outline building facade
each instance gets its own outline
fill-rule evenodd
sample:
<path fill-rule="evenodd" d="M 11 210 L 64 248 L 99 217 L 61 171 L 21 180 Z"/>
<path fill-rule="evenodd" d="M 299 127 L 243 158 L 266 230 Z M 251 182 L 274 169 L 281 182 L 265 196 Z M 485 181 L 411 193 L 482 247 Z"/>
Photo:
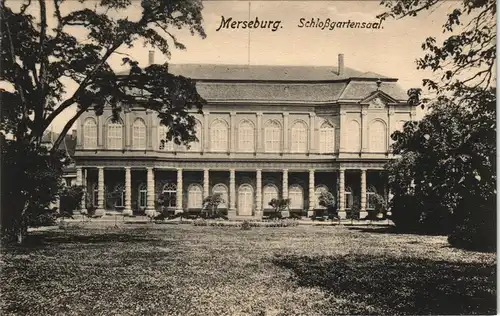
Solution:
<path fill-rule="evenodd" d="M 310 216 L 319 207 L 318 196 L 324 190 L 332 192 L 338 202 L 338 209 L 341 216 L 358 200 L 363 214 L 373 206 L 369 195 L 377 193 L 387 196 L 383 166 L 393 156 L 390 152 L 390 134 L 415 116 L 415 109 L 408 105 L 406 92 L 398 86 L 397 80 L 372 73 L 364 73 L 345 67 L 343 57 L 339 55 L 338 67 L 291 66 L 182 65 L 169 65 L 170 71 L 196 80 L 197 90 L 207 102 L 201 114 L 195 113 L 197 141 L 188 148 L 164 141 L 166 128 L 160 124 L 155 112 L 138 107 L 122 113 L 119 122 L 111 122 L 111 110 L 107 109 L 98 117 L 90 111 L 83 114 L 77 124 L 78 136 L 74 157 L 76 161 L 76 184 L 85 184 L 91 200 L 97 208 L 96 214 L 115 211 L 131 214 L 135 212 L 155 213 L 156 199 L 161 195 L 165 197 L 169 208 L 178 212 L 201 210 L 204 197 L 216 193 L 221 193 L 225 202 L 218 208 L 227 209 L 230 218 L 260 218 L 270 206 L 269 201 L 276 197 L 290 198 L 290 210 Z"/>

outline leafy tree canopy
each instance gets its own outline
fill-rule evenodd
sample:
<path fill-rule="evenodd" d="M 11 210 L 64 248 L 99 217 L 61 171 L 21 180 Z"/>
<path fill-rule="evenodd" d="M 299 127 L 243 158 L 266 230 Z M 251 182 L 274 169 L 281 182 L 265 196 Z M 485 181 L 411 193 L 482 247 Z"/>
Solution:
<path fill-rule="evenodd" d="M 186 29 L 193 35 L 205 36 L 202 24 L 202 4 L 200 0 L 103 0 L 95 1 L 79 0 L 80 6 L 75 2 L 67 0 L 0 0 L 0 12 L 2 33 L 0 81 L 10 84 L 13 89 L 0 89 L 0 96 L 3 100 L 1 130 L 4 135 L 12 134 L 16 139 L 31 143 L 39 143 L 46 128 L 64 111 L 73 105 L 77 105 L 77 111 L 67 122 L 53 148 L 57 148 L 70 128 L 82 113 L 90 109 L 100 116 L 105 106 L 110 106 L 116 119 L 121 109 L 139 105 L 158 112 L 161 122 L 170 128 L 167 139 L 186 144 L 196 139 L 194 132 L 194 118 L 187 112 L 194 107 L 200 110 L 204 101 L 196 91 L 194 82 L 190 79 L 168 73 L 168 65 L 154 65 L 141 69 L 133 56 L 122 57 L 123 65 L 130 69 L 130 75 L 119 75 L 111 67 L 110 58 L 124 54 L 119 49 L 128 49 L 140 43 L 157 49 L 169 57 L 171 47 L 185 49 L 184 45 L 176 39 L 175 30 Z M 67 82 L 77 83 L 76 91 L 66 91 Z M 127 12 L 134 12 L 129 16 L 122 16 Z"/>

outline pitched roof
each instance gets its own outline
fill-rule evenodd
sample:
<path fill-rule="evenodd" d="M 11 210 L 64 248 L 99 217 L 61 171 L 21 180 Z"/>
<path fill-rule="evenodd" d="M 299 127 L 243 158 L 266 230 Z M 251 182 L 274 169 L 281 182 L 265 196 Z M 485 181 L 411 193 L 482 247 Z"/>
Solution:
<path fill-rule="evenodd" d="M 59 149 L 64 150 L 72 157 L 74 155 L 77 141 L 76 137 L 70 134 L 67 134 L 64 139 L 59 146 Z M 56 141 L 60 134 L 50 131 L 48 131 L 43 135 L 42 139 L 42 143 L 49 143 L 53 144 Z"/>

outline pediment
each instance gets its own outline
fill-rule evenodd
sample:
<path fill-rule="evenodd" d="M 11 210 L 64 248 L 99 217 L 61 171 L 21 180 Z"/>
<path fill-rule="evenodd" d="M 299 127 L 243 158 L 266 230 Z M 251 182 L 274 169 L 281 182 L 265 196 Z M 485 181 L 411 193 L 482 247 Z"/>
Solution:
<path fill-rule="evenodd" d="M 379 109 L 384 108 L 388 105 L 386 104 L 392 104 L 397 103 L 397 101 L 382 91 L 379 90 L 372 93 L 360 102 L 360 104 L 368 105 L 369 108 Z"/>

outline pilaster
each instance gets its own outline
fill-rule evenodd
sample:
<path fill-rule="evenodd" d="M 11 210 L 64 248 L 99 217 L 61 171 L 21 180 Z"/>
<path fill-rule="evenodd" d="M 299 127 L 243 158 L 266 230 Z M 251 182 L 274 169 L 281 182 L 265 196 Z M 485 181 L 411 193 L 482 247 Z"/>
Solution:
<path fill-rule="evenodd" d="M 210 136 L 209 133 L 210 132 L 209 127 L 209 112 L 203 112 L 203 122 L 204 134 L 202 147 L 202 151 L 207 152 L 209 151 Z"/>
<path fill-rule="evenodd" d="M 263 134 L 262 129 L 263 131 L 262 122 L 262 117 L 263 113 L 261 112 L 257 112 L 256 115 L 256 152 L 262 152 L 263 150 Z"/>
<path fill-rule="evenodd" d="M 316 126 L 315 121 L 316 123 L 316 113 L 309 113 L 309 137 L 308 152 L 310 153 L 314 153 L 316 152 L 315 133 Z"/>
<path fill-rule="evenodd" d="M 367 118 L 367 110 L 363 108 L 361 112 L 361 152 L 367 152 L 368 150 L 368 136 L 367 129 L 368 125 Z"/>
<path fill-rule="evenodd" d="M 281 152 L 286 153 L 290 152 L 290 143 L 289 138 L 290 134 L 289 125 L 289 114 L 288 112 L 284 112 L 283 115 L 283 124 L 282 141 L 283 143 Z"/>
<path fill-rule="evenodd" d="M 236 151 L 236 127 L 235 129 L 236 122 L 235 124 L 236 118 L 236 113 L 234 112 L 230 112 L 230 120 L 229 139 L 229 153 L 232 153 Z"/>
<path fill-rule="evenodd" d="M 344 110 L 340 110 L 340 128 L 339 130 L 340 134 L 339 138 L 340 142 L 339 149 L 340 153 L 345 152 L 346 148 L 346 143 L 347 139 L 346 138 L 347 134 L 346 117 L 346 111 Z"/>
<path fill-rule="evenodd" d="M 104 128 L 104 124 L 102 115 L 98 115 L 100 116 L 97 116 L 97 144 L 98 148 L 103 148 L 104 146 L 103 141 L 106 135 L 105 136 Z M 82 131 L 83 133 L 83 128 Z"/>
<path fill-rule="evenodd" d="M 395 127 L 394 115 L 395 113 L 394 106 L 389 106 L 388 113 L 388 128 L 387 139 L 386 143 L 388 144 L 388 152 L 392 152 L 391 147 L 391 146 L 393 142 L 391 138 L 391 134 L 392 134 L 396 126 Z"/>
<path fill-rule="evenodd" d="M 133 130 L 131 119 L 131 115 L 129 111 L 124 111 L 124 123 L 123 128 L 125 132 L 124 134 L 125 136 L 125 149 L 128 149 L 132 147 L 132 128 Z"/>
<path fill-rule="evenodd" d="M 146 118 L 146 123 L 147 127 L 151 127 L 153 124 L 152 125 L 153 119 L 153 111 L 151 110 L 146 110 L 147 120 Z M 153 144 L 152 139 L 151 137 L 147 137 L 147 149 L 149 150 L 153 150 Z M 126 128 L 130 129 L 130 125 Z"/>

